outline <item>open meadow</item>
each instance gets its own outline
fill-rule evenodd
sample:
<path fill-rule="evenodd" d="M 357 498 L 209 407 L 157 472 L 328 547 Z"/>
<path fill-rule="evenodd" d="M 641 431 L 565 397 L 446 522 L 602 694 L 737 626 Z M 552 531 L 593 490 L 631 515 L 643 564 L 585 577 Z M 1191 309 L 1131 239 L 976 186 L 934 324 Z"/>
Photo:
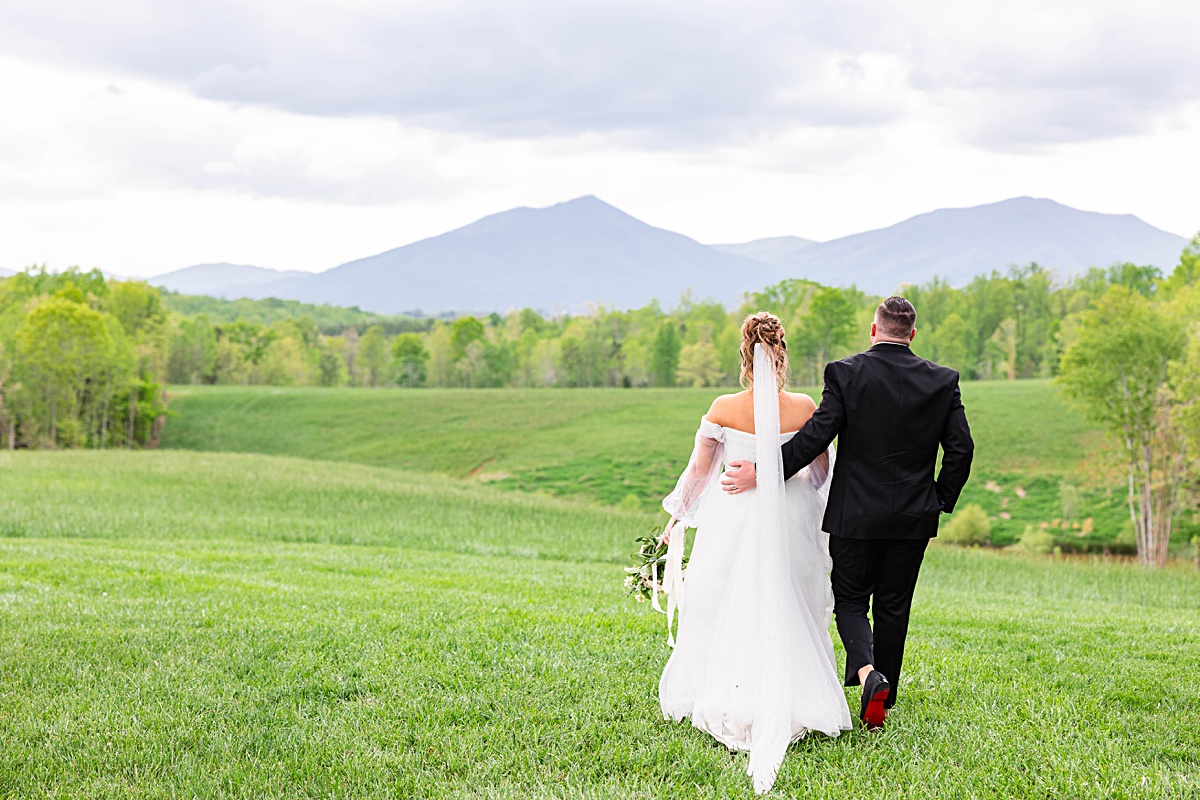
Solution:
<path fill-rule="evenodd" d="M 0 22 L 0 574 L 0 800 L 757 800 L 889 800 L 1200 800 L 1200 0 L 1125 3 L 567 2 L 87 2 L 7 2 Z M 785 486 L 777 434 L 795 435 L 786 464 L 796 468 L 822 430 L 840 434 Z M 827 385 L 830 401 L 807 435 L 794 430 L 808 405 Z"/>
<path fill-rule="evenodd" d="M 690 727 L 664 723 L 657 710 L 655 685 L 668 653 L 661 617 L 625 598 L 619 583 L 631 539 L 658 518 L 652 513 L 517 492 L 416 470 L 394 456 L 390 467 L 256 454 L 76 451 L 0 453 L 0 771 L 0 797 L 272 797 L 719 798 L 751 796 L 744 762 Z M 1200 583 L 1188 564 L 1154 573 L 1100 555 L 1059 561 L 939 547 L 931 550 L 917 594 L 902 704 L 881 737 L 854 731 L 834 740 L 816 736 L 792 746 L 774 795 L 822 798 L 1095 797 L 1186 798 L 1200 794 L 1200 700 L 1192 680 L 1200 644 Z M 528 418 L 550 412 L 541 408 L 510 423 L 514 444 L 498 452 L 497 463 L 519 465 L 521 440 L 538 439 Z M 594 425 L 621 437 L 611 416 Z M 693 417 L 683 397 L 679 415 Z"/>
<path fill-rule="evenodd" d="M 631 509 L 653 510 L 672 487 L 687 459 L 699 420 L 721 389 L 401 390 L 185 386 L 171 389 L 172 415 L 161 442 L 164 448 L 288 455 L 438 473 L 512 489 L 538 492 Z M 991 517 L 993 544 L 1010 545 L 1028 525 L 1049 525 L 1063 551 L 1132 552 L 1122 473 L 1104 460 L 1104 436 L 1066 406 L 1051 381 L 965 382 L 962 389 L 976 444 L 975 464 L 961 503 L 979 503 Z M 1078 497 L 1072 517 L 1064 526 L 1063 484 Z M 1181 543 L 1200 528 L 1185 517 L 1178 539 Z"/>

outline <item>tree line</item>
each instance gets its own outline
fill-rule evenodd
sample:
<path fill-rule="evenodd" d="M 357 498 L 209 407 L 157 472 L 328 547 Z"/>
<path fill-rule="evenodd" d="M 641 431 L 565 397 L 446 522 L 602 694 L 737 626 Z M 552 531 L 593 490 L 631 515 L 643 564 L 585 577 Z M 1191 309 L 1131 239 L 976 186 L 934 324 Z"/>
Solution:
<path fill-rule="evenodd" d="M 794 278 L 746 295 L 736 310 L 686 294 L 670 311 L 655 303 L 627 311 L 598 306 L 583 314 L 543 315 L 531 309 L 410 322 L 408 330 L 373 322 L 330 334 L 306 314 L 266 323 L 216 321 L 206 314 L 180 317 L 172 341 L 169 380 L 174 383 L 259 383 L 301 385 L 493 388 L 512 387 L 733 387 L 738 384 L 740 324 L 746 314 L 767 308 L 780 316 L 787 327 L 793 386 L 818 386 L 825 362 L 861 350 L 879 297 L 851 288 L 830 287 Z M 1084 314 L 1114 285 L 1150 299 L 1171 282 L 1157 268 L 1122 264 L 1059 281 L 1051 271 L 1034 264 L 980 276 L 958 289 L 941 280 L 900 288 L 919 310 L 914 352 L 957 369 L 965 379 L 1008 379 L 1055 376 Z"/>
<path fill-rule="evenodd" d="M 99 271 L 53 273 L 34 268 L 0 282 L 0 430 L 10 446 L 114 446 L 148 442 L 163 411 L 164 384 L 245 384 L 383 387 L 734 387 L 738 383 L 740 324 L 746 314 L 767 308 L 780 316 L 787 326 L 793 385 L 816 386 L 826 362 L 862 349 L 878 298 L 856 289 L 831 287 L 796 278 L 747 294 L 737 310 L 687 294 L 669 311 L 655 303 L 628 311 L 597 306 L 586 313 L 547 315 L 531 310 L 422 320 L 278 300 L 225 300 L 167 293 L 141 282 L 106 279 Z M 1087 316 L 1113 286 L 1151 302 L 1187 283 L 1194 243 L 1169 279 L 1155 268 L 1124 264 L 1062 280 L 1036 263 L 983 275 L 956 289 L 940 279 L 900 289 L 918 308 L 917 353 L 959 370 L 965 378 L 996 379 L 1059 375 L 1062 360 Z"/>
<path fill-rule="evenodd" d="M 345 307 L 313 304 L 271 297 L 257 300 L 242 298 L 231 300 L 203 295 L 191 295 L 160 289 L 165 308 L 186 317 L 204 316 L 214 324 L 228 324 L 239 321 L 268 325 L 288 319 L 309 318 L 323 335 L 337 335 L 352 327 L 360 334 L 372 326 L 379 325 L 389 337 L 405 332 L 428 330 L 436 318 L 405 315 L 385 315 L 364 311 L 355 306 Z M 445 318 L 453 319 L 455 315 L 449 313 Z"/>

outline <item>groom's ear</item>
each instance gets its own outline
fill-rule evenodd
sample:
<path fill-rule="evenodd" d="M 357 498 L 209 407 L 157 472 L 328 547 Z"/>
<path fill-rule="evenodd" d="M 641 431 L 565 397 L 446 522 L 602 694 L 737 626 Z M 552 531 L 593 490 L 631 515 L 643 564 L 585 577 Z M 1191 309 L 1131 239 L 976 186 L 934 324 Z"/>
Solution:
<path fill-rule="evenodd" d="M 916 331 L 917 333 L 915 326 L 910 333 L 910 342 L 914 340 L 915 339 Z"/>
<path fill-rule="evenodd" d="M 877 326 L 875 322 L 872 322 L 870 330 L 870 336 L 873 340 L 877 334 Z"/>

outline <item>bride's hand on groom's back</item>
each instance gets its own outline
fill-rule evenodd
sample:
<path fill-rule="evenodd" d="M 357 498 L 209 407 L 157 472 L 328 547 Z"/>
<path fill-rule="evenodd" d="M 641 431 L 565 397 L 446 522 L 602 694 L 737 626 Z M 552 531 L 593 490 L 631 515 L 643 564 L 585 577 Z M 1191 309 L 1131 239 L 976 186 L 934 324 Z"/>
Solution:
<path fill-rule="evenodd" d="M 730 462 L 721 480 L 722 489 L 727 493 L 735 494 L 755 488 L 756 484 L 756 468 L 753 462 L 740 460 Z"/>

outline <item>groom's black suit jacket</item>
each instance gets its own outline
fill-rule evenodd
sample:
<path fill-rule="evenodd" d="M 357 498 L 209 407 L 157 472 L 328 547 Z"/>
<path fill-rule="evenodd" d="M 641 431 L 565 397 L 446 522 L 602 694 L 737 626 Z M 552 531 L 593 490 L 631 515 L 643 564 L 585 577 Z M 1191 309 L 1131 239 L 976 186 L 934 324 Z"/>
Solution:
<path fill-rule="evenodd" d="M 831 535 L 854 539 L 918 539 L 936 536 L 940 511 L 951 512 L 968 477 L 973 454 L 973 443 L 961 400 L 958 372 L 918 357 L 907 346 L 880 342 L 865 352 L 826 365 L 822 400 L 818 409 L 798 434 L 781 446 L 785 478 L 790 478 L 840 437 L 823 528 Z M 943 450 L 942 466 L 935 482 L 934 473 L 939 443 Z"/>

